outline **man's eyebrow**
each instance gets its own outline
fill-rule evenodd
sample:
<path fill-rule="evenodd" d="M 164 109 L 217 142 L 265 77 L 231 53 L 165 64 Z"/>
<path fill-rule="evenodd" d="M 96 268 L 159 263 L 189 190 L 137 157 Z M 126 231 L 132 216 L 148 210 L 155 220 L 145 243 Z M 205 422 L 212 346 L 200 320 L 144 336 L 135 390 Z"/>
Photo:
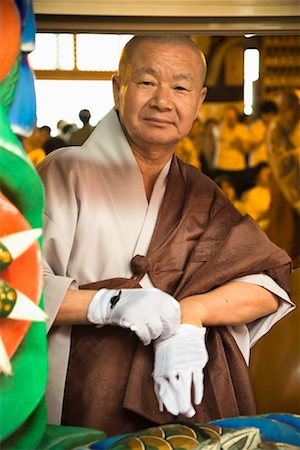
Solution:
<path fill-rule="evenodd" d="M 182 80 L 186 81 L 193 82 L 194 79 L 192 75 L 188 73 L 182 73 L 177 75 L 176 75 L 173 77 L 175 81 L 182 81 Z"/>
<path fill-rule="evenodd" d="M 142 66 L 143 67 L 139 67 L 136 71 L 137 74 L 147 74 L 155 76 L 157 75 L 157 71 L 154 69 L 150 67 Z M 174 75 L 173 78 L 175 81 L 179 81 L 184 80 L 192 82 L 193 80 L 193 76 L 189 73 L 179 73 L 181 74 Z"/>
<path fill-rule="evenodd" d="M 139 68 L 136 71 L 137 74 L 147 74 L 155 76 L 158 73 L 153 69 L 149 67 L 143 66 Z"/>

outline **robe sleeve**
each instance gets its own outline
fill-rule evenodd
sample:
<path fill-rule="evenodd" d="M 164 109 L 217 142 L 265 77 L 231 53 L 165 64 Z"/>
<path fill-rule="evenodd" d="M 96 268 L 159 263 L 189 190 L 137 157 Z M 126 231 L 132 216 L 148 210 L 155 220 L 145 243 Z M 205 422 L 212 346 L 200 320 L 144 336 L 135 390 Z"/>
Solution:
<path fill-rule="evenodd" d="M 272 278 L 267 275 L 263 274 L 257 274 L 242 277 L 235 280 L 245 282 L 252 283 L 263 287 L 271 292 L 276 295 L 279 301 L 279 306 L 276 312 L 247 324 L 249 330 L 250 338 L 250 345 L 251 347 L 265 334 L 271 329 L 271 327 L 288 314 L 296 307 L 284 289 L 281 288 Z"/>
<path fill-rule="evenodd" d="M 68 275 L 68 266 L 74 238 L 77 218 L 77 204 L 74 186 L 74 176 L 72 170 L 68 172 L 60 167 L 60 158 L 54 159 L 50 158 L 42 162 L 38 169 L 40 175 L 45 187 L 46 197 L 44 216 L 44 242 L 43 247 L 44 269 L 44 277 L 45 309 L 49 317 L 48 329 L 52 326 L 65 294 L 69 287 L 76 288 L 76 280 Z"/>
<path fill-rule="evenodd" d="M 271 277 L 265 274 L 255 274 L 237 278 L 233 281 L 240 281 L 255 284 L 263 287 L 276 295 L 279 301 L 279 306 L 277 311 L 264 317 L 258 319 L 245 325 L 233 326 L 227 327 L 237 343 L 247 363 L 249 362 L 250 352 L 250 348 L 254 346 L 257 341 L 262 337 L 280 320 L 292 311 L 295 307 L 295 305 L 290 298 L 286 291 L 279 286 Z"/>

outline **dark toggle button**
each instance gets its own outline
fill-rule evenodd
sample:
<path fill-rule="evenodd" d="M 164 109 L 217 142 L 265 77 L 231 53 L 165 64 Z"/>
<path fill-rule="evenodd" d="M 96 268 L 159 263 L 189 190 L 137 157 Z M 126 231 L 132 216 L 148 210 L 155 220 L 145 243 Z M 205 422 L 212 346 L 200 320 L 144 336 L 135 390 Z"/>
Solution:
<path fill-rule="evenodd" d="M 131 266 L 132 272 L 136 275 L 143 275 L 149 271 L 150 267 L 150 263 L 149 258 L 146 257 L 141 255 L 136 255 L 132 258 L 131 262 Z"/>
<path fill-rule="evenodd" d="M 122 291 L 120 289 L 118 293 L 118 294 L 114 296 L 110 299 L 110 308 L 113 309 L 116 305 L 120 299 Z"/>

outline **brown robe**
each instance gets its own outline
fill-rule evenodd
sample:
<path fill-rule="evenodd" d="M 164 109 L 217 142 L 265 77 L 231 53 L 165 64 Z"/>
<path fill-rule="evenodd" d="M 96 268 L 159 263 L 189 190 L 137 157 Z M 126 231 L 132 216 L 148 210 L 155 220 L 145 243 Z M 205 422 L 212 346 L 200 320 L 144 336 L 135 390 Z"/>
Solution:
<path fill-rule="evenodd" d="M 96 289 L 100 288 L 139 287 L 139 282 L 146 272 L 155 287 L 159 288 L 180 300 L 188 296 L 207 292 L 235 278 L 251 274 L 265 273 L 274 279 L 284 290 L 289 291 L 290 260 L 287 254 L 269 241 L 267 237 L 250 218 L 241 216 L 207 177 L 191 167 L 173 159 L 169 175 L 165 196 L 160 209 L 147 257 L 136 255 L 131 262 L 132 270 L 135 275 L 130 279 L 113 279 L 87 285 L 82 288 Z M 66 384 L 63 412 L 63 424 L 98 428 L 111 435 L 142 429 L 154 423 L 162 424 L 172 421 L 172 416 L 166 412 L 159 412 L 153 386 L 153 345 L 144 347 L 135 334 L 118 327 L 105 326 L 100 329 L 92 326 L 73 326 L 71 350 Z M 203 401 L 196 409 L 196 414 L 191 420 L 195 422 L 205 422 L 224 417 L 252 414 L 256 412 L 254 399 L 247 366 L 243 357 L 234 339 L 226 327 L 208 327 L 207 340 L 209 360 L 204 372 L 205 387 Z"/>

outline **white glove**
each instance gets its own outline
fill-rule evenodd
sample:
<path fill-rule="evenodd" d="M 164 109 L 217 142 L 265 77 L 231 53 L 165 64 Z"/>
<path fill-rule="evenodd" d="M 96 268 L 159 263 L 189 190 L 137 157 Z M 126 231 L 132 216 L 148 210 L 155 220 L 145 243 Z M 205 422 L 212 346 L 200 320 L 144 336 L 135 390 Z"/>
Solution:
<path fill-rule="evenodd" d="M 159 337 L 166 338 L 172 335 L 180 325 L 180 307 L 178 302 L 170 295 L 156 288 L 145 289 L 141 288 L 135 289 L 123 289 L 119 290 L 111 289 L 102 289 L 97 292 L 90 303 L 88 310 L 87 317 L 90 322 L 100 325 L 110 324 L 128 328 L 136 333 L 144 345 L 148 345 L 152 340 Z"/>
<path fill-rule="evenodd" d="M 172 336 L 164 340 L 160 338 L 154 343 L 155 358 L 153 375 L 155 393 L 158 400 L 160 412 L 165 407 L 167 411 L 173 415 L 183 414 L 187 417 L 192 417 L 196 413 L 193 404 L 197 405 L 201 403 L 203 396 L 204 387 L 203 378 L 203 370 L 208 360 L 208 355 L 205 342 L 205 338 L 206 328 L 199 328 L 190 324 L 181 324 L 176 333 Z M 194 397 L 192 401 L 192 383 L 193 386 Z"/>

